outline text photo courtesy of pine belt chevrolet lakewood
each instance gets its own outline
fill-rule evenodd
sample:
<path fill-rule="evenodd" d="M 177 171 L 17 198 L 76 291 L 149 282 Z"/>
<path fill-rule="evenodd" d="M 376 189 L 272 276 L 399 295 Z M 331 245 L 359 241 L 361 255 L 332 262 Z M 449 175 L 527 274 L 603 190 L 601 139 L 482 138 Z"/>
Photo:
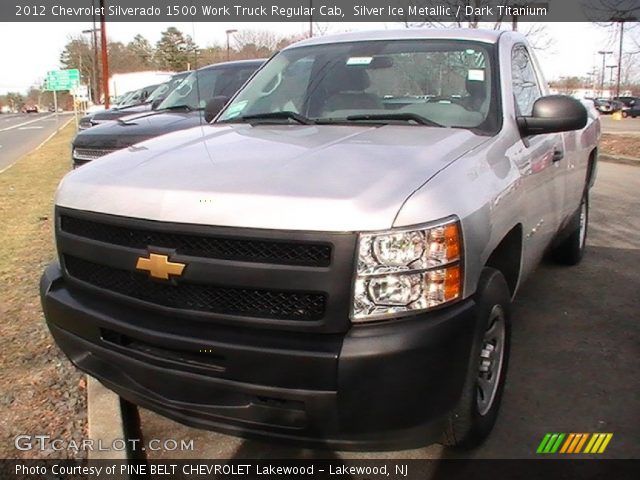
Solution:
<path fill-rule="evenodd" d="M 54 200 L 58 259 L 41 277 L 41 296 L 47 323 L 58 345 L 78 368 L 95 377 L 126 400 L 191 426 L 239 435 L 347 449 L 387 449 L 438 442 L 463 448 L 478 445 L 489 433 L 497 417 L 509 359 L 512 297 L 546 252 L 567 266 L 579 263 L 584 252 L 589 214 L 589 191 L 595 180 L 600 124 L 596 110 L 570 97 L 551 95 L 526 37 L 507 31 L 418 29 L 344 34 L 308 39 L 285 48 L 263 65 L 229 102 L 210 102 L 207 111 L 220 110 L 210 124 L 167 134 L 110 154 L 65 176 Z M 134 129 L 126 122 L 91 128 L 78 137 L 103 129 Z"/>

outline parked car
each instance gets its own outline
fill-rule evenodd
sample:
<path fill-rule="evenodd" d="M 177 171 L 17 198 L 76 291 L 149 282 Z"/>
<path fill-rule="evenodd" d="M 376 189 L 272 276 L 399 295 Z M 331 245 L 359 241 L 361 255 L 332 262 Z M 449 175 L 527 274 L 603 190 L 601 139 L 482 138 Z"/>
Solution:
<path fill-rule="evenodd" d="M 399 31 L 363 32 L 312 38 L 282 49 L 228 103 L 219 97 L 206 104 L 212 123 L 164 135 L 111 154 L 66 176 L 57 191 L 55 221 L 59 261 L 46 268 L 40 286 L 46 321 L 58 345 L 76 365 L 127 400 L 193 426 L 234 434 L 334 448 L 403 448 L 438 441 L 464 447 L 477 445 L 489 434 L 498 414 L 511 348 L 511 300 L 547 251 L 560 263 L 574 265 L 583 258 L 589 215 L 589 192 L 595 178 L 600 119 L 577 99 L 550 94 L 526 37 L 516 32 L 463 29 L 410 29 Z M 186 83 L 164 101 L 174 105 L 201 106 Z M 126 120 L 121 132 L 168 113 Z"/>
<path fill-rule="evenodd" d="M 622 116 L 626 118 L 626 117 L 631 116 L 629 112 L 636 105 L 640 106 L 638 97 L 626 96 L 622 96 L 620 97 L 614 97 L 615 100 L 622 103 Z"/>
<path fill-rule="evenodd" d="M 96 112 L 82 117 L 79 123 L 79 129 L 83 130 L 109 121 L 113 121 L 125 116 L 146 112 L 155 109 L 164 98 L 172 91 L 187 77 L 190 72 L 186 71 L 175 75 L 167 82 L 154 88 L 143 102 L 138 103 L 132 102 L 127 97 L 128 104 L 119 104 L 110 109 Z"/>
<path fill-rule="evenodd" d="M 176 89 L 157 105 L 157 110 L 121 117 L 115 122 L 107 122 L 79 132 L 73 141 L 73 163 L 75 167 L 96 159 L 114 151 L 125 148 L 147 139 L 173 131 L 185 129 L 205 123 L 205 105 L 212 97 L 221 96 L 231 97 L 256 70 L 263 64 L 265 60 L 244 60 L 207 66 L 189 74 Z"/>
<path fill-rule="evenodd" d="M 623 112 L 623 116 L 628 117 L 635 118 L 639 116 L 640 116 L 640 102 L 635 102 L 634 105 L 633 105 Z"/>
<path fill-rule="evenodd" d="M 594 101 L 595 108 L 602 114 L 611 114 L 615 112 L 623 109 L 623 103 L 611 99 L 597 98 Z"/>

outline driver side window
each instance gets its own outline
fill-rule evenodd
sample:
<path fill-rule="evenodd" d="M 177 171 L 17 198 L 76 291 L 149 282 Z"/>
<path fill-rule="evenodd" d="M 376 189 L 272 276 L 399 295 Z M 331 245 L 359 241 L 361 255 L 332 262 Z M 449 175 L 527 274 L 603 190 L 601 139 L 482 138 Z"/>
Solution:
<path fill-rule="evenodd" d="M 541 97 L 541 92 L 530 57 L 526 49 L 523 45 L 516 45 L 512 52 L 512 84 L 516 106 L 518 110 L 517 114 L 527 116 L 532 114 L 533 105 L 537 99 Z"/>

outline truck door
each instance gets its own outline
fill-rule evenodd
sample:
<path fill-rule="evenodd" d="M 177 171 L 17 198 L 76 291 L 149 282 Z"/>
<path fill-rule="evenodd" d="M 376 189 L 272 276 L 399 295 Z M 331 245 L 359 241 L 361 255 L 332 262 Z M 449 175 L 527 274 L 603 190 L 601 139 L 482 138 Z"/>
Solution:
<path fill-rule="evenodd" d="M 519 148 L 515 149 L 518 164 L 526 166 L 522 171 L 527 200 L 524 206 L 526 212 L 523 230 L 525 237 L 525 254 L 534 262 L 540 257 L 558 229 L 563 216 L 564 201 L 565 167 L 563 138 L 561 134 L 542 134 L 520 139 Z M 515 115 L 531 115 L 534 102 L 544 94 L 540 84 L 541 78 L 536 72 L 535 65 L 525 45 L 517 43 L 513 48 L 511 57 L 512 85 L 514 97 Z"/>

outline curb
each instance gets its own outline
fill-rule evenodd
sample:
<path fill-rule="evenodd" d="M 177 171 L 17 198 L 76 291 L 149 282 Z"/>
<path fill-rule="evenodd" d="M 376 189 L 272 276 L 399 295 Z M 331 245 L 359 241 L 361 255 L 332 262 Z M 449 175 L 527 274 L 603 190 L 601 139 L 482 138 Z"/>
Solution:
<path fill-rule="evenodd" d="M 621 156 L 612 155 L 600 153 L 597 160 L 609 163 L 613 163 L 630 165 L 635 166 L 640 166 L 640 158 Z"/>
<path fill-rule="evenodd" d="M 106 388 L 96 379 L 87 375 L 87 396 L 88 438 L 93 441 L 94 449 L 89 450 L 88 454 L 89 460 L 127 460 L 127 450 L 115 450 L 111 448 L 117 439 L 116 445 L 126 438 L 125 433 L 125 425 L 123 420 L 120 397 Z"/>

